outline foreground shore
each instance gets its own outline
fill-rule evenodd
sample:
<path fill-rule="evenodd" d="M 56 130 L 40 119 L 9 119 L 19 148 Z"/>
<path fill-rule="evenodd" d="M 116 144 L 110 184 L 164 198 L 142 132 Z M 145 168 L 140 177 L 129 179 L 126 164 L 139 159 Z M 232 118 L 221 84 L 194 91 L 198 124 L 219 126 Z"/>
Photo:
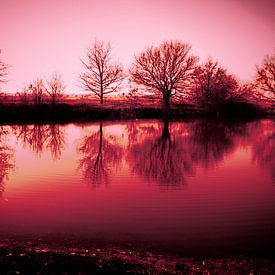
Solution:
<path fill-rule="evenodd" d="M 76 240 L 58 241 L 49 241 L 41 239 L 17 241 L 7 239 L 3 239 L 0 243 L 0 274 L 115 274 L 210 274 L 273 274 L 275 271 L 275 259 L 270 256 L 246 256 L 238 255 L 206 257 L 201 256 L 191 257 L 182 257 L 172 254 L 160 252 L 144 248 L 138 248 L 129 246 L 125 247 L 110 244 L 100 245 L 89 242 L 84 243 Z"/>

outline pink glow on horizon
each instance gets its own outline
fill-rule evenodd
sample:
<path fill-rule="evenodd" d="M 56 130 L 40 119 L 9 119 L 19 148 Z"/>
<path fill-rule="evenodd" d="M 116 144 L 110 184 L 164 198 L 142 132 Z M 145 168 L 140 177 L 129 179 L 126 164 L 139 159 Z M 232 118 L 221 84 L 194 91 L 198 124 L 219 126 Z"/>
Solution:
<path fill-rule="evenodd" d="M 49 78 L 54 72 L 58 72 L 62 75 L 67 88 L 67 93 L 74 93 L 82 90 L 78 86 L 78 76 L 83 70 L 79 59 L 85 56 L 86 49 L 95 38 L 106 41 L 110 41 L 113 47 L 113 54 L 115 58 L 122 62 L 125 68 L 131 64 L 133 57 L 149 45 L 157 44 L 166 39 L 178 39 L 190 43 L 194 52 L 203 60 L 210 56 L 217 60 L 232 73 L 236 75 L 243 80 L 252 80 L 255 70 L 255 65 L 261 63 L 264 55 L 274 52 L 275 42 L 275 37 L 274 33 L 275 21 L 273 17 L 275 8 L 275 2 L 271 0 L 257 1 L 202 0 L 188 1 L 173 0 L 169 1 L 123 0 L 111 1 L 103 0 L 59 1 L 12 0 L 0 2 L 0 47 L 3 59 L 12 66 L 10 70 L 9 82 L 1 88 L 5 91 L 16 92 L 37 77 Z"/>

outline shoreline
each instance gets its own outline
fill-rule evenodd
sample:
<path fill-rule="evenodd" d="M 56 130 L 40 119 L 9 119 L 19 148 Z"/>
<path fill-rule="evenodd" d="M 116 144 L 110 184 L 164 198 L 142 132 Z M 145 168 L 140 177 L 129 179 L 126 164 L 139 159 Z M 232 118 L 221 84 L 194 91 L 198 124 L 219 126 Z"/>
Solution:
<path fill-rule="evenodd" d="M 23 105 L 14 104 L 10 105 L 0 105 L 0 124 L 19 123 L 19 124 L 44 123 L 64 123 L 77 122 L 81 123 L 98 121 L 103 120 L 121 120 L 144 119 L 203 119 L 205 118 L 231 120 L 248 120 L 260 118 L 274 118 L 275 114 L 273 109 L 265 110 L 251 104 L 241 104 L 232 108 L 227 106 L 219 112 L 207 113 L 207 114 L 191 105 L 172 105 L 169 109 L 165 109 L 159 106 L 154 107 L 150 106 L 132 106 L 108 105 L 98 106 L 86 104 L 78 104 L 74 105 L 68 104 L 59 104 L 55 106 L 44 104 L 40 106 L 30 105 Z"/>
<path fill-rule="evenodd" d="M 265 274 L 272 274 L 275 270 L 275 261 L 273 255 L 268 256 L 254 255 L 236 255 L 196 256 L 184 257 L 167 252 L 153 250 L 146 248 L 142 248 L 129 245 L 125 246 L 113 244 L 97 244 L 91 241 L 86 243 L 73 239 L 68 239 L 62 243 L 62 241 L 52 241 L 39 238 L 38 239 L 14 240 L 5 239 L 0 242 L 0 273 L 33 274 L 37 272 L 41 274 L 72 273 L 89 274 L 93 273 L 100 274 L 109 274 L 114 273 L 127 274 L 252 274 L 256 273 Z"/>

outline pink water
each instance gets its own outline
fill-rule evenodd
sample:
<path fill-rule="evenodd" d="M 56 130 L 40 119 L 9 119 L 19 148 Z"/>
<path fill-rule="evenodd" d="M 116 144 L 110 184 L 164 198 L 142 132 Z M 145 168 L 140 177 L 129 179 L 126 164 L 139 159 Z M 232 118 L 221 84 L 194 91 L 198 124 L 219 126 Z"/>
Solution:
<path fill-rule="evenodd" d="M 165 122 L 154 120 L 141 120 L 143 121 L 107 122 L 86 124 L 9 126 L 1 126 L 0 137 L 0 188 L 1 192 L 0 207 L 0 236 L 44 236 L 51 235 L 62 236 L 73 235 L 77 237 L 110 241 L 145 243 L 153 246 L 171 250 L 175 249 L 183 253 L 254 253 L 275 252 L 271 242 L 275 243 L 275 122 L 271 120 L 263 120 L 246 123 L 223 123 L 215 121 L 199 120 L 188 122 Z"/>

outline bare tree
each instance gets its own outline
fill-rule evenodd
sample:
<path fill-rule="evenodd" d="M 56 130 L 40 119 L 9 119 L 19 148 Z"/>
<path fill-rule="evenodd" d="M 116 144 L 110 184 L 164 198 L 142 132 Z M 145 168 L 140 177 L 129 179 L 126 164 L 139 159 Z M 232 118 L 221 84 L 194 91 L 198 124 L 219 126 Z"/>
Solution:
<path fill-rule="evenodd" d="M 112 62 L 111 57 L 111 48 L 110 43 L 106 44 L 102 42 L 95 41 L 93 45 L 89 48 L 88 48 L 86 60 L 80 60 L 83 64 L 85 69 L 84 73 L 80 75 L 80 81 L 83 87 L 86 91 L 90 91 L 100 98 L 100 103 L 103 104 L 103 99 L 104 95 L 118 91 L 118 89 L 124 77 L 123 70 L 122 66 L 118 64 Z"/>
<path fill-rule="evenodd" d="M 29 86 L 25 86 L 22 90 L 23 91 L 17 92 L 17 96 L 18 96 L 21 103 L 21 104 L 26 105 L 28 104 L 30 96 L 32 95 L 32 91 L 31 93 Z"/>
<path fill-rule="evenodd" d="M 51 80 L 47 81 L 48 86 L 46 87 L 46 91 L 50 98 L 53 106 L 56 104 L 57 100 L 63 97 L 65 91 L 65 87 L 62 80 L 60 75 L 56 73 L 52 76 Z"/>
<path fill-rule="evenodd" d="M 166 107 L 168 107 L 170 102 L 170 98 L 174 96 L 179 92 L 183 92 L 187 87 L 192 77 L 198 61 L 198 57 L 189 54 L 191 47 L 190 45 L 179 41 L 165 41 L 158 47 L 151 46 L 146 50 L 136 57 L 130 72 L 130 74 L 132 81 L 139 85 L 145 86 L 148 89 L 155 93 L 162 95 L 163 101 Z"/>
<path fill-rule="evenodd" d="M 227 102 L 232 101 L 236 101 L 241 95 L 237 91 L 238 86 L 237 82 L 233 76 L 228 74 L 225 69 L 221 68 L 218 63 L 210 59 L 208 61 L 197 69 L 196 74 L 194 89 L 193 93 L 191 95 L 192 99 L 198 107 L 202 108 L 206 112 L 213 111 L 217 111 L 221 106 Z"/>
<path fill-rule="evenodd" d="M 31 92 L 34 102 L 34 104 L 38 106 L 42 104 L 43 97 L 45 96 L 45 86 L 43 80 L 44 79 L 38 78 L 32 83 L 34 84 L 30 84 L 29 88 Z"/>
<path fill-rule="evenodd" d="M 266 56 L 263 62 L 262 66 L 257 66 L 257 71 L 255 84 L 256 88 L 257 89 L 261 90 L 256 92 L 259 96 L 272 101 L 275 102 L 275 54 L 274 54 L 270 56 Z"/>
<path fill-rule="evenodd" d="M 0 56 L 0 83 L 4 83 L 7 82 L 6 75 L 7 77 L 9 65 L 3 61 L 2 62 L 1 56 Z M 1 51 L 0 49 L 0 55 L 1 55 Z"/>

